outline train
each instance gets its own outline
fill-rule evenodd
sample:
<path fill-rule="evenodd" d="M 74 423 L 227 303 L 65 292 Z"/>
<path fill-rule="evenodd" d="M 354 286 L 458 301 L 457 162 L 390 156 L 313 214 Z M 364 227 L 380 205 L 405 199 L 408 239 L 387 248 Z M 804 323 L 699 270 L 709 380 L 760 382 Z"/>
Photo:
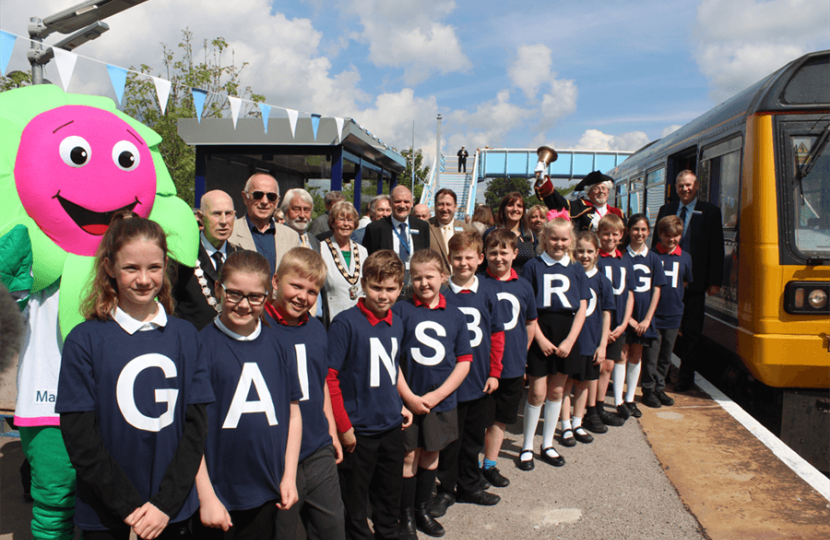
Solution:
<path fill-rule="evenodd" d="M 829 418 L 826 396 L 830 378 L 830 173 L 830 50 L 809 53 L 793 61 L 665 137 L 643 147 L 606 174 L 614 178 L 614 201 L 628 215 L 642 211 L 653 225 L 660 207 L 674 197 L 674 180 L 681 170 L 692 169 L 699 179 L 699 198 L 722 208 L 725 258 L 722 289 L 718 295 L 707 297 L 704 335 L 711 360 L 730 359 L 740 366 L 745 384 L 760 382 L 781 408 L 780 433 L 812 431 L 808 438 L 815 439 L 815 424 L 825 435 L 820 439 L 826 443 Z M 828 471 L 826 444 L 813 450 Z M 805 420 L 790 408 L 808 408 L 813 420 Z M 791 396 L 808 396 L 803 401 Z"/>

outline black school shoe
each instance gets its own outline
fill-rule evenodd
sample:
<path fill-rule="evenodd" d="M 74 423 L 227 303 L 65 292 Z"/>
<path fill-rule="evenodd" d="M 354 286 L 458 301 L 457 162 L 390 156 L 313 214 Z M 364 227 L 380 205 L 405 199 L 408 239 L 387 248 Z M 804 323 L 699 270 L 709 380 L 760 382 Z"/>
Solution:
<path fill-rule="evenodd" d="M 415 517 L 415 512 L 414 508 L 408 508 L 399 515 L 400 529 L 400 536 L 401 540 L 417 540 L 417 529 Z"/>
<path fill-rule="evenodd" d="M 456 503 L 456 497 L 450 493 L 444 492 L 439 492 L 430 502 L 428 507 L 430 516 L 437 518 L 445 515 L 449 507 Z"/>
<path fill-rule="evenodd" d="M 541 451 L 540 457 L 549 464 L 555 467 L 561 467 L 565 465 L 564 457 L 560 456 L 552 446 L 547 448 L 543 448 Z M 547 450 L 552 450 L 556 455 L 555 457 L 547 454 Z"/>
<path fill-rule="evenodd" d="M 510 484 L 510 480 L 502 475 L 497 467 L 492 467 L 488 469 L 482 469 L 482 475 L 492 486 L 500 488 L 506 487 Z"/>
<path fill-rule="evenodd" d="M 662 403 L 658 396 L 656 392 L 648 391 L 643 391 L 643 397 L 641 401 L 642 404 L 650 408 L 662 408 Z"/>
<path fill-rule="evenodd" d="M 520 470 L 525 471 L 532 471 L 535 467 L 534 458 L 532 450 L 525 450 L 520 453 L 520 459 L 517 466 Z M 525 454 L 525 453 L 529 453 L 531 457 L 529 460 L 521 460 L 521 456 Z"/>
<path fill-rule="evenodd" d="M 443 537 L 445 534 L 445 528 L 431 516 L 428 507 L 430 503 L 418 503 L 414 510 L 414 517 L 416 528 L 427 535 L 433 537 Z M 401 538 L 404 539 L 403 528 L 402 526 L 402 531 Z"/>
<path fill-rule="evenodd" d="M 497 504 L 501 500 L 500 496 L 481 490 L 470 492 L 466 492 L 458 488 L 457 493 L 457 501 L 465 503 L 474 504 L 482 506 L 492 506 Z"/>
<path fill-rule="evenodd" d="M 617 415 L 609 413 L 603 409 L 600 409 L 598 413 L 598 417 L 604 425 L 609 426 L 619 427 L 624 425 L 626 419 L 624 419 Z"/>
<path fill-rule="evenodd" d="M 571 429 L 564 430 L 560 439 L 560 445 L 564 447 L 568 447 L 568 448 L 576 446 L 577 442 L 573 435 L 573 430 Z M 566 436 L 569 432 L 571 436 Z"/>
<path fill-rule="evenodd" d="M 623 404 L 618 405 L 616 409 L 618 418 L 619 417 L 624 421 L 628 419 L 631 415 L 631 412 L 626 403 L 621 403 Z"/>
<path fill-rule="evenodd" d="M 593 414 L 589 414 L 584 417 L 582 427 L 589 431 L 594 433 L 601 434 L 606 433 L 608 430 L 607 426 L 605 425 L 600 417 L 599 413 L 595 413 Z"/>
<path fill-rule="evenodd" d="M 642 413 L 637 406 L 635 402 L 627 402 L 623 404 L 628 410 L 631 416 L 635 418 L 639 418 L 642 417 Z"/>
<path fill-rule="evenodd" d="M 593 442 L 594 438 L 582 428 L 585 426 L 581 426 L 574 429 L 574 438 L 579 442 L 585 444 L 589 444 Z"/>
<path fill-rule="evenodd" d="M 675 403 L 674 399 L 670 397 L 666 394 L 664 390 L 660 390 L 655 393 L 658 399 L 662 405 L 667 406 L 671 406 Z"/>

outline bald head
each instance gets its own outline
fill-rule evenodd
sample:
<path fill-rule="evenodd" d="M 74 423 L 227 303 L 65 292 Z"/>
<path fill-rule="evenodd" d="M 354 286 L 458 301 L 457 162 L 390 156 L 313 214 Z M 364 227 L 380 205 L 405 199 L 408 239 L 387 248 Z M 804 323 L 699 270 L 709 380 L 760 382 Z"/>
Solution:
<path fill-rule="evenodd" d="M 407 220 L 412 208 L 413 203 L 411 191 L 405 186 L 399 185 L 393 189 L 390 195 L 392 206 L 392 216 L 398 221 L 403 222 Z"/>
<path fill-rule="evenodd" d="M 413 206 L 412 215 L 417 218 L 424 220 L 428 220 L 430 216 L 430 212 L 429 207 L 425 204 L 418 204 Z"/>
<path fill-rule="evenodd" d="M 201 199 L 200 204 L 199 217 L 203 224 L 205 236 L 213 246 L 219 249 L 222 245 L 229 237 L 232 231 L 235 214 L 234 205 L 230 196 L 222 190 L 213 190 L 204 194 Z"/>

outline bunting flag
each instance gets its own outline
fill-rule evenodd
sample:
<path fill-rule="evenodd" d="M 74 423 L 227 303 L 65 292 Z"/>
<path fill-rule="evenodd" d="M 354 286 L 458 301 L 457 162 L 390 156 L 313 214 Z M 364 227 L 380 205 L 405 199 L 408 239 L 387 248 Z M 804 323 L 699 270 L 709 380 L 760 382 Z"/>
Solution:
<path fill-rule="evenodd" d="M 344 119 L 339 117 L 334 117 L 337 127 L 338 143 L 342 142 L 342 133 L 344 125 Z"/>
<path fill-rule="evenodd" d="M 0 31 L 0 73 L 5 76 L 7 67 L 16 41 L 16 36 L 4 31 Z"/>
<path fill-rule="evenodd" d="M 321 115 L 317 114 L 311 114 L 311 119 L 313 131 L 314 139 L 316 142 Z"/>
<path fill-rule="evenodd" d="M 155 86 L 160 107 L 162 114 L 165 114 L 166 107 L 171 89 L 171 82 L 167 80 L 156 77 L 152 77 Z"/>
<path fill-rule="evenodd" d="M 200 122 L 202 116 L 203 110 L 207 95 L 207 91 L 197 88 L 191 88 L 192 93 L 195 107 L 196 111 L 196 117 L 198 122 Z"/>
<path fill-rule="evenodd" d="M 68 51 L 66 51 L 57 47 L 53 47 L 55 61 L 64 90 L 66 93 L 68 91 L 68 87 L 77 61 L 77 55 Z"/>
<path fill-rule="evenodd" d="M 119 104 L 121 104 L 125 87 L 127 75 L 127 70 L 117 66 L 107 64 L 107 69 Z"/>
<path fill-rule="evenodd" d="M 229 96 L 227 98 L 230 104 L 231 109 L 231 113 L 234 129 L 236 129 L 237 124 L 237 120 L 240 112 L 242 101 L 239 97 Z"/>
<path fill-rule="evenodd" d="M 259 106 L 264 126 L 264 131 L 266 135 L 268 132 L 268 121 L 271 109 L 270 105 L 259 103 Z"/>
<path fill-rule="evenodd" d="M 291 109 L 285 109 L 288 116 L 291 130 L 292 134 L 292 138 L 296 138 L 296 126 L 298 118 L 298 111 Z"/>

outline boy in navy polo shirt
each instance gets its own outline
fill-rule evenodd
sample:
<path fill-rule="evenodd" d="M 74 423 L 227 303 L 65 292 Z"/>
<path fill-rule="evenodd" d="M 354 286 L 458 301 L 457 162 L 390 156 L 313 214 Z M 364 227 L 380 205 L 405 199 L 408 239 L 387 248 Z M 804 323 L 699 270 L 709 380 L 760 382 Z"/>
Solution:
<path fill-rule="evenodd" d="M 412 414 L 404 407 L 397 389 L 398 380 L 402 377 L 399 367 L 400 347 L 403 340 L 404 329 L 391 310 L 403 287 L 404 265 L 392 250 L 380 250 L 367 258 L 363 267 L 362 288 L 366 295 L 356 306 L 337 315 L 329 328 L 327 357 L 329 370 L 327 378 L 338 435 L 345 452 L 340 468 L 341 491 L 346 512 L 346 535 L 353 540 L 398 539 L 400 535 L 398 517 L 400 506 L 404 452 L 403 430 L 412 423 Z M 368 525 L 367 506 L 371 485 L 372 490 L 374 537 Z"/>
<path fill-rule="evenodd" d="M 285 349 L 290 351 L 296 364 L 302 396 L 299 401 L 303 424 L 301 445 L 296 479 L 299 501 L 289 509 L 278 512 L 276 522 L 276 538 L 296 538 L 298 522 L 301 518 L 310 538 L 345 538 L 343 502 L 340 495 L 337 465 L 343 458 L 342 448 L 337 435 L 326 378 L 327 336 L 323 323 L 308 314 L 326 280 L 326 266 L 321 256 L 311 249 L 299 247 L 292 249 L 285 254 L 273 279 L 274 300 L 266 306 L 276 338 Z"/>
<path fill-rule="evenodd" d="M 595 433 L 603 433 L 607 431 L 606 425 L 621 426 L 626 421 L 615 414 L 609 414 L 603 407 L 612 373 L 615 364 L 624 364 L 623 352 L 628 324 L 634 307 L 633 283 L 633 269 L 628 260 L 624 259 L 618 247 L 625 231 L 625 224 L 621 218 L 612 214 L 608 214 L 599 221 L 597 234 L 600 244 L 599 257 L 596 264 L 599 271 L 604 273 L 612 283 L 615 302 L 615 310 L 612 316 L 610 333 L 606 350 L 606 360 L 602 362 L 595 406 L 589 403 L 587 413 L 583 424 L 586 429 Z"/>
<path fill-rule="evenodd" d="M 445 278 L 440 254 L 432 250 L 420 250 L 411 257 L 410 268 L 414 295 L 413 300 L 396 304 L 393 310 L 400 318 L 405 330 L 400 363 L 406 379 L 400 382 L 399 391 L 406 405 L 415 416 L 412 425 L 404 432 L 406 451 L 401 511 L 402 540 L 417 540 L 417 529 L 430 536 L 439 537 L 445 534 L 443 527 L 429 514 L 428 508 L 434 487 L 440 451 L 458 438 L 455 392 L 469 372 L 472 354 L 465 315 L 456 307 L 448 305 L 440 290 Z"/>
<path fill-rule="evenodd" d="M 661 295 L 654 317 L 654 327 L 657 333 L 656 342 L 646 351 L 642 378 L 643 404 L 653 408 L 674 405 L 674 400 L 665 393 L 665 382 L 671 363 L 672 350 L 680 328 L 684 308 L 683 299 L 685 285 L 692 280 L 692 260 L 688 253 L 682 251 L 679 244 L 682 236 L 683 224 L 678 216 L 666 216 L 657 223 L 657 230 L 660 241 L 656 247 L 657 255 L 662 264 L 668 285 L 663 287 Z"/>
<path fill-rule="evenodd" d="M 501 227 L 492 231 L 487 237 L 485 251 L 489 268 L 478 276 L 492 286 L 496 293 L 501 318 L 504 323 L 505 340 L 502 371 L 497 390 L 492 393 L 494 403 L 490 410 L 493 414 L 488 418 L 482 475 L 495 487 L 506 487 L 510 481 L 501 474 L 495 464 L 504 439 L 506 426 L 518 421 L 518 410 L 522 395 L 527 361 L 527 352 L 535 334 L 536 304 L 533 289 L 528 280 L 522 280 L 511 266 L 518 253 L 518 240 L 515 234 Z"/>
<path fill-rule="evenodd" d="M 494 505 L 500 501 L 500 497 L 481 489 L 483 479 L 479 465 L 479 453 L 483 450 L 486 428 L 487 408 L 490 403 L 489 395 L 497 389 L 502 370 L 502 359 L 504 347 L 503 325 L 498 310 L 496 293 L 488 282 L 477 277 L 475 272 L 484 259 L 482 238 L 476 231 L 465 231 L 454 235 L 447 244 L 453 272 L 446 295 L 447 303 L 458 307 L 465 314 L 473 353 L 473 361 L 468 375 L 457 391 L 458 404 L 457 409 L 459 438 L 440 453 L 438 477 L 441 485 L 430 512 L 435 517 L 440 517 L 455 500 L 487 506 Z"/>

